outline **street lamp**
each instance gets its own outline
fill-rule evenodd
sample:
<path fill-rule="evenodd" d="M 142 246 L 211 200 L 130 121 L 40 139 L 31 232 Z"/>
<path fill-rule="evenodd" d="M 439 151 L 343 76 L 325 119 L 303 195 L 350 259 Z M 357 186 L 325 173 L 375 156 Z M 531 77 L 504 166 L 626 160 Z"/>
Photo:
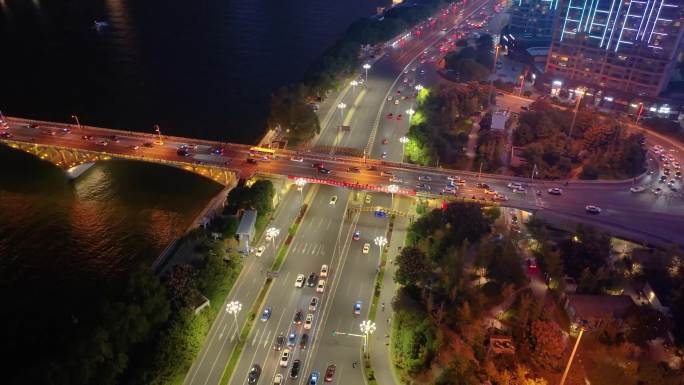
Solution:
<path fill-rule="evenodd" d="M 163 145 L 164 143 L 162 139 L 161 133 L 159 125 L 155 124 L 154 126 L 155 130 L 158 135 L 158 139 L 157 144 L 159 145 Z"/>
<path fill-rule="evenodd" d="M 412 108 L 408 108 L 410 109 L 406 110 L 406 113 L 409 117 L 409 126 L 410 124 L 410 119 L 411 119 L 413 114 L 415 114 L 415 112 Z"/>
<path fill-rule="evenodd" d="M 70 116 L 72 117 L 71 118 L 75 120 L 79 131 L 81 131 L 81 127 L 80 122 L 77 116 L 75 114 Z"/>
<path fill-rule="evenodd" d="M 307 183 L 307 181 L 303 178 L 299 177 L 301 178 L 296 178 L 294 183 L 297 185 L 297 188 L 300 193 L 300 195 L 303 201 L 303 188 Z"/>
<path fill-rule="evenodd" d="M 419 92 L 424 88 L 421 84 L 417 84 L 414 88 L 417 92 Z"/>
<path fill-rule="evenodd" d="M 274 254 L 274 259 L 276 256 L 276 252 L 275 239 L 280 233 L 280 229 L 273 227 L 269 227 L 266 231 L 267 238 L 270 238 L 272 242 L 273 246 Z"/>
<path fill-rule="evenodd" d="M 383 247 L 387 244 L 388 241 L 386 237 L 382 236 L 377 236 L 376 238 L 375 236 L 374 242 L 379 248 L 379 256 L 381 259 L 382 251 Z"/>
<path fill-rule="evenodd" d="M 360 325 L 360 329 L 364 336 L 364 353 L 365 351 L 368 355 L 369 347 L 368 341 L 369 335 L 374 333 L 376 329 L 376 324 L 373 322 L 369 320 L 364 320 Z"/>
<path fill-rule="evenodd" d="M 391 198 L 392 206 L 393 208 L 393 198 L 394 194 L 398 192 L 400 187 L 394 184 L 390 184 L 392 185 L 387 186 L 387 190 L 391 193 Z"/>
<path fill-rule="evenodd" d="M 355 88 L 358 84 L 358 81 L 354 80 L 353 80 L 349 83 L 352 85 L 353 89 L 353 93 L 355 96 Z"/>
<path fill-rule="evenodd" d="M 500 46 L 498 43 L 495 47 L 495 55 L 490 76 L 491 76 L 490 81 L 490 86 L 488 100 L 488 105 L 491 105 L 491 100 L 493 85 L 493 81 L 496 76 L 496 63 L 497 63 Z"/>
<path fill-rule="evenodd" d="M 226 313 L 234 315 L 235 324 L 236 326 L 236 330 L 238 334 L 238 339 L 239 337 L 239 328 L 237 319 L 237 315 L 242 309 L 242 305 L 240 302 L 236 301 L 232 301 L 226 305 Z"/>
<path fill-rule="evenodd" d="M 581 87 L 575 90 L 576 98 L 576 102 L 574 110 L 573 117 L 569 130 L 568 135 L 568 136 L 571 141 L 571 136 L 576 120 L 576 118 L 578 110 L 581 100 L 584 95 L 586 91 L 586 89 Z"/>
<path fill-rule="evenodd" d="M 372 66 L 368 63 L 365 63 L 362 68 L 365 70 L 365 83 L 367 83 L 368 79 L 367 80 L 368 75 L 368 71 L 371 67 Z"/>
<path fill-rule="evenodd" d="M 347 106 L 345 103 L 342 102 L 338 104 L 337 107 L 340 111 L 341 121 L 340 126 L 343 124 L 344 118 L 343 112 L 344 110 Z"/>
<path fill-rule="evenodd" d="M 404 152 L 406 143 L 410 142 L 409 141 L 409 138 L 405 136 L 403 136 L 399 138 L 399 140 L 402 145 L 402 163 L 404 160 Z"/>

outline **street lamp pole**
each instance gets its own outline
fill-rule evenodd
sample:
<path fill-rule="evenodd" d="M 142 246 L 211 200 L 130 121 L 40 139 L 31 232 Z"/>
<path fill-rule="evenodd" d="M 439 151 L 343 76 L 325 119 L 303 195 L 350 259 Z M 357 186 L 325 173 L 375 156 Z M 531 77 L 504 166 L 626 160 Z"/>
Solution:
<path fill-rule="evenodd" d="M 342 102 L 337 105 L 337 106 L 340 111 L 341 120 L 340 125 L 341 126 L 343 125 L 344 121 L 344 117 L 343 110 L 348 106 L 344 103 Z"/>
<path fill-rule="evenodd" d="M 226 305 L 226 312 L 233 315 L 236 327 L 236 331 L 238 335 L 238 338 L 240 338 L 238 321 L 237 320 L 237 315 L 242 309 L 242 305 L 240 302 L 236 301 L 232 301 Z"/>
<path fill-rule="evenodd" d="M 356 95 L 356 93 L 355 89 L 358 84 L 359 83 L 355 80 L 353 80 L 349 83 L 352 85 L 353 89 L 353 95 Z"/>
<path fill-rule="evenodd" d="M 405 136 L 403 136 L 399 138 L 399 140 L 402 145 L 402 156 L 401 161 L 403 164 L 404 160 L 405 149 L 405 145 L 409 140 L 409 138 Z"/>
<path fill-rule="evenodd" d="M 585 91 L 583 88 L 578 88 L 575 90 L 576 96 L 576 102 L 573 115 L 573 118 L 570 126 L 568 135 L 569 139 L 571 139 L 571 135 L 576 121 L 576 118 L 580 103 Z"/>
<path fill-rule="evenodd" d="M 375 236 L 374 242 L 379 248 L 379 259 L 380 259 L 379 264 L 380 266 L 382 255 L 382 251 L 383 247 L 387 244 L 388 241 L 386 237 L 382 236 L 377 236 L 376 238 Z"/>
<path fill-rule="evenodd" d="M 77 125 L 78 130 L 82 132 L 80 122 L 77 116 L 77 115 L 73 114 L 75 115 L 71 115 L 71 118 L 74 119 Z"/>
<path fill-rule="evenodd" d="M 368 80 L 368 71 L 371 67 L 372 66 L 368 63 L 366 63 L 363 66 L 364 71 L 365 69 L 365 79 L 364 84 L 366 84 Z"/>
<path fill-rule="evenodd" d="M 490 86 L 488 98 L 488 107 L 491 105 L 492 97 L 493 81 L 496 74 L 496 63 L 497 63 L 500 46 L 500 44 L 496 44 L 495 49 L 495 54 L 494 61 L 492 65 L 491 75 L 490 82 Z"/>
<path fill-rule="evenodd" d="M 391 203 L 393 209 L 393 195 L 399 191 L 399 186 L 393 184 L 388 186 L 387 185 L 387 189 L 391 194 Z"/>
<path fill-rule="evenodd" d="M 361 332 L 363 333 L 364 337 L 364 351 L 368 356 L 369 352 L 369 345 L 368 341 L 369 335 L 373 334 L 376 329 L 376 324 L 373 322 L 369 320 L 364 320 L 360 325 Z"/>
<path fill-rule="evenodd" d="M 268 236 L 271 240 L 273 245 L 274 254 L 274 258 L 276 258 L 276 250 L 275 239 L 280 233 L 280 229 L 273 227 L 266 229 L 267 238 Z"/>
<path fill-rule="evenodd" d="M 159 125 L 155 124 L 154 126 L 155 130 L 158 135 L 158 140 L 157 144 L 162 145 L 164 144 L 162 138 L 160 129 Z"/>
<path fill-rule="evenodd" d="M 296 184 L 302 200 L 303 202 L 303 188 L 306 184 L 307 183 L 305 179 L 303 178 L 298 178 L 296 179 L 295 180 L 295 184 Z"/>
<path fill-rule="evenodd" d="M 560 382 L 560 385 L 564 385 L 566 379 L 570 369 L 572 363 L 580 342 L 582 336 L 584 332 L 584 328 L 580 328 L 580 331 L 578 337 L 571 353 L 571 355 L 569 359 L 565 369 Z"/>

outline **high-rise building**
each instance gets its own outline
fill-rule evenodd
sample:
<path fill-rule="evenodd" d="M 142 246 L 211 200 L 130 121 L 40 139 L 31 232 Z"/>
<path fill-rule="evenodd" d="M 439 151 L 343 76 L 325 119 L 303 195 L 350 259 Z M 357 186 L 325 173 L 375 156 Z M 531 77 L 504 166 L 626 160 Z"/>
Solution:
<path fill-rule="evenodd" d="M 616 103 L 615 107 L 634 107 L 634 100 L 657 100 L 667 84 L 681 48 L 682 34 L 684 30 L 684 0 L 559 0 L 552 42 L 546 66 L 547 78 L 553 81 L 554 85 L 570 89 L 579 86 L 585 87 L 600 102 Z"/>
<path fill-rule="evenodd" d="M 548 46 L 551 40 L 553 31 L 553 24 L 556 7 L 558 6 L 558 0 L 514 0 L 510 8 L 510 21 L 507 27 L 506 33 L 510 33 L 518 40 L 526 41 L 530 46 L 537 45 Z"/>

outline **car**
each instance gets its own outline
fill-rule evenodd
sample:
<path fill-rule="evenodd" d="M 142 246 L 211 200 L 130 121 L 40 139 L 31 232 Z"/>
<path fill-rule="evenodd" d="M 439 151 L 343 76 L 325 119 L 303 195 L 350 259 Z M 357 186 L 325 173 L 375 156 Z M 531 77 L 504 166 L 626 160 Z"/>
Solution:
<path fill-rule="evenodd" d="M 323 168 L 325 164 L 318 162 L 312 164 L 312 168 Z"/>
<path fill-rule="evenodd" d="M 309 381 L 308 384 L 311 385 L 317 385 L 318 380 L 320 376 L 319 372 L 314 370 L 315 371 L 312 371 L 309 377 Z"/>
<path fill-rule="evenodd" d="M 513 189 L 513 192 L 521 194 L 525 194 L 526 193 L 526 189 L 525 189 L 521 187 L 522 188 L 517 188 Z"/>
<path fill-rule="evenodd" d="M 321 281 L 320 279 L 316 288 L 316 292 L 321 293 L 323 293 L 325 288 L 325 280 L 321 279 Z"/>
<path fill-rule="evenodd" d="M 293 318 L 293 324 L 294 324 L 298 325 L 302 323 L 303 317 L 303 311 L 302 309 L 298 309 L 295 313 L 295 314 Z"/>
<path fill-rule="evenodd" d="M 187 148 L 183 147 L 181 147 L 177 149 L 177 155 L 185 157 L 189 156 L 190 154 Z"/>
<path fill-rule="evenodd" d="M 304 158 L 300 156 L 292 156 L 290 159 L 291 161 L 296 162 L 302 163 L 304 160 Z"/>
<path fill-rule="evenodd" d="M 286 344 L 287 344 L 288 347 L 292 347 L 295 346 L 297 338 L 297 336 L 296 332 L 290 332 L 288 335 Z"/>
<path fill-rule="evenodd" d="M 309 334 L 307 333 L 303 333 L 301 337 L 299 343 L 299 348 L 302 349 L 306 349 L 309 337 Z"/>
<path fill-rule="evenodd" d="M 328 265 L 325 264 L 321 266 L 319 277 L 322 278 L 327 278 L 328 274 Z"/>
<path fill-rule="evenodd" d="M 256 159 L 252 158 L 247 158 L 246 161 L 247 163 L 252 164 L 256 164 L 259 162 Z"/>
<path fill-rule="evenodd" d="M 393 97 L 392 99 L 392 96 L 388 96 L 386 100 L 388 101 L 392 101 Z"/>
<path fill-rule="evenodd" d="M 394 116 L 393 113 L 388 113 L 386 116 L 387 119 L 393 119 Z"/>
<path fill-rule="evenodd" d="M 314 287 L 316 282 L 316 273 L 312 272 L 313 273 L 310 273 L 307 279 L 307 286 L 310 287 Z"/>
<path fill-rule="evenodd" d="M 521 183 L 517 182 L 510 182 L 512 183 L 508 183 L 507 187 L 514 190 L 517 189 L 522 189 L 523 187 Z"/>
<path fill-rule="evenodd" d="M 476 182 L 476 187 L 486 189 L 486 190 L 490 189 L 490 186 L 488 184 L 479 182 L 477 184 Z"/>
<path fill-rule="evenodd" d="M 286 340 L 284 335 L 282 334 L 280 334 L 276 339 L 274 343 L 273 349 L 276 351 L 278 351 L 282 350 L 282 349 L 285 344 Z"/>
<path fill-rule="evenodd" d="M 305 319 L 304 324 L 304 329 L 307 330 L 311 329 L 313 322 L 314 316 L 312 313 L 308 313 Z"/>
<path fill-rule="evenodd" d="M 393 176 L 394 174 L 392 172 L 386 171 L 381 171 L 380 174 L 380 176 Z"/>
<path fill-rule="evenodd" d="M 360 301 L 356 301 L 354 305 L 354 315 L 358 316 L 359 315 L 361 314 L 362 302 Z"/>
<path fill-rule="evenodd" d="M 389 142 L 388 138 L 384 138 L 382 141 L 382 144 L 385 145 L 389 143 Z"/>
<path fill-rule="evenodd" d="M 643 192 L 647 189 L 643 186 L 634 186 L 630 188 L 630 191 L 633 193 L 638 193 Z"/>
<path fill-rule="evenodd" d="M 5 139 L 9 139 L 13 137 L 12 133 L 8 132 L 2 132 L 1 134 L 0 132 L 0 137 L 4 138 Z"/>
<path fill-rule="evenodd" d="M 314 296 L 313 296 L 310 302 L 308 309 L 309 311 L 314 312 L 318 309 L 317 308 L 319 301 L 318 297 Z"/>
<path fill-rule="evenodd" d="M 278 373 L 279 374 L 276 374 L 273 381 L 273 385 L 282 385 L 284 382 L 284 378 L 282 374 Z"/>
<path fill-rule="evenodd" d="M 324 381 L 327 382 L 332 382 L 333 379 L 336 371 L 336 365 L 334 364 L 330 364 L 326 369 Z"/>
<path fill-rule="evenodd" d="M 131 145 L 130 148 L 134 150 L 139 150 L 140 148 L 140 146 L 138 145 Z"/>
<path fill-rule="evenodd" d="M 151 148 L 155 145 L 154 144 L 153 142 L 144 142 L 142 147 Z"/>
<path fill-rule="evenodd" d="M 211 153 L 214 155 L 220 156 L 224 155 L 225 151 L 225 150 L 223 147 L 219 146 L 212 148 Z"/>
<path fill-rule="evenodd" d="M 682 179 L 682 173 L 681 171 L 677 171 L 675 174 L 675 178 L 680 179 Z"/>
<path fill-rule="evenodd" d="M 304 274 L 298 274 L 296 279 L 295 286 L 297 288 L 301 288 L 304 286 L 305 278 Z"/>
<path fill-rule="evenodd" d="M 353 234 L 352 238 L 355 242 L 356 241 L 360 239 L 360 231 L 355 231 Z"/>
<path fill-rule="evenodd" d="M 369 243 L 365 243 L 363 246 L 362 250 L 363 254 L 368 254 L 370 250 L 370 245 Z"/>
<path fill-rule="evenodd" d="M 319 172 L 323 174 L 330 174 L 331 171 L 328 169 L 322 167 L 318 169 Z"/>
<path fill-rule="evenodd" d="M 393 176 L 389 178 L 389 182 L 394 183 L 403 183 L 403 180 L 400 178 Z"/>
<path fill-rule="evenodd" d="M 546 191 L 550 194 L 553 195 L 562 195 L 562 189 L 560 188 L 554 187 L 556 188 L 550 188 Z"/>
<path fill-rule="evenodd" d="M 661 188 L 657 187 L 657 188 L 652 189 L 653 194 L 657 195 L 661 194 L 663 190 Z"/>
<path fill-rule="evenodd" d="M 272 313 L 272 307 L 268 306 L 266 307 L 265 307 L 261 315 L 260 319 L 263 323 L 264 322 L 268 321 Z"/>
<path fill-rule="evenodd" d="M 9 129 L 9 124 L 3 120 L 4 121 L 0 121 L 0 129 Z"/>
<path fill-rule="evenodd" d="M 366 194 L 365 199 L 365 204 L 370 204 L 371 202 L 372 196 L 370 194 Z"/>
<path fill-rule="evenodd" d="M 498 192 L 494 190 L 490 189 L 485 189 L 484 192 L 487 195 L 494 195 L 498 194 Z"/>
<path fill-rule="evenodd" d="M 418 179 L 420 181 L 430 181 L 433 179 L 429 176 L 419 176 Z"/>
<path fill-rule="evenodd" d="M 537 268 L 536 259 L 534 258 L 528 258 L 526 261 L 526 262 L 528 269 L 535 269 Z"/>
<path fill-rule="evenodd" d="M 674 186 L 674 185 L 670 185 L 668 186 L 671 191 L 676 192 L 678 191 L 677 187 Z"/>
<path fill-rule="evenodd" d="M 301 366 L 301 360 L 297 359 L 296 359 L 293 363 L 289 374 L 290 378 L 294 379 L 298 378 L 299 371 Z"/>
<path fill-rule="evenodd" d="M 109 138 L 110 141 L 116 143 L 120 143 L 120 138 L 116 135 L 110 135 Z M 63 128 L 62 131 L 66 133 L 68 133 L 70 130 L 67 128 Z M 187 144 L 186 147 L 187 149 Z"/>
<path fill-rule="evenodd" d="M 600 214 L 602 210 L 600 207 L 593 205 L 588 205 L 585 207 L 585 211 L 590 214 Z"/>
<path fill-rule="evenodd" d="M 338 199 L 339 198 L 335 195 L 330 198 L 329 204 L 331 205 L 335 205 Z"/>
<path fill-rule="evenodd" d="M 265 250 L 265 246 L 262 245 L 256 249 L 255 254 L 258 258 L 259 257 L 263 254 Z"/>
<path fill-rule="evenodd" d="M 260 365 L 256 364 L 253 364 L 249 371 L 247 380 L 249 384 L 256 384 L 258 381 L 261 373 L 261 369 Z"/>
<path fill-rule="evenodd" d="M 97 143 L 97 144 L 101 146 L 106 146 L 110 143 L 109 142 L 105 140 L 102 140 Z"/>
<path fill-rule="evenodd" d="M 394 101 L 394 105 L 399 105 L 400 102 L 399 99 L 395 99 Z"/>
<path fill-rule="evenodd" d="M 353 167 L 349 167 L 348 170 L 350 172 L 359 173 L 360 171 L 359 167 L 351 166 Z"/>
<path fill-rule="evenodd" d="M 289 363 L 290 355 L 290 349 L 284 349 L 281 354 L 280 361 L 280 363 L 279 363 L 281 367 L 287 367 Z"/>
<path fill-rule="evenodd" d="M 386 159 L 388 154 L 387 151 L 383 151 L 381 155 L 381 157 L 382 159 Z"/>

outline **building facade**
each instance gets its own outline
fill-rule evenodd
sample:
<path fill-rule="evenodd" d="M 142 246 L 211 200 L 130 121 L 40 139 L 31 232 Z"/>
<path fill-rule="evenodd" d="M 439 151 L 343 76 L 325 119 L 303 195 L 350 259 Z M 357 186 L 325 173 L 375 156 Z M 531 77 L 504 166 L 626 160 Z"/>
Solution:
<path fill-rule="evenodd" d="M 529 46 L 539 45 L 544 46 L 548 46 L 552 40 L 554 18 L 555 12 L 558 5 L 558 0 L 514 0 L 510 8 L 510 21 L 507 28 L 507 32 L 513 35 L 515 39 L 529 42 Z"/>
<path fill-rule="evenodd" d="M 611 104 L 623 110 L 634 108 L 636 101 L 656 103 L 668 83 L 681 47 L 682 34 L 684 30 L 684 0 L 560 0 L 554 24 L 552 43 L 546 65 L 547 79 L 552 79 L 553 87 L 571 89 L 584 86 L 597 104 Z"/>

